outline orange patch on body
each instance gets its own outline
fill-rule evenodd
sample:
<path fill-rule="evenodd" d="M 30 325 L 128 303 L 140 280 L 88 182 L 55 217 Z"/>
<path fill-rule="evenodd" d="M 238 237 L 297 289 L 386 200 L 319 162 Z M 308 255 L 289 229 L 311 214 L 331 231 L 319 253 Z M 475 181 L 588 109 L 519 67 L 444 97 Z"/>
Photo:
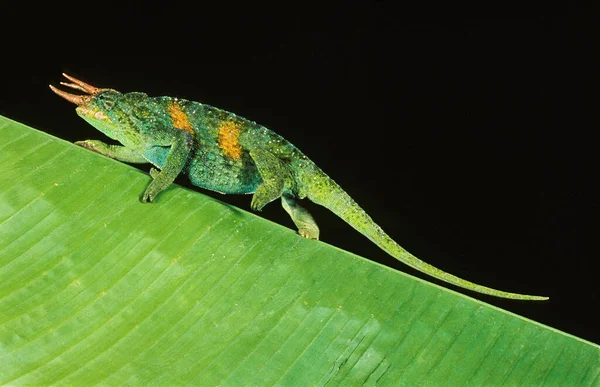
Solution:
<path fill-rule="evenodd" d="M 187 131 L 193 135 L 195 134 L 192 126 L 190 123 L 187 115 L 181 108 L 177 103 L 172 103 L 169 107 L 169 114 L 172 120 L 173 124 L 175 128 Z"/>
<path fill-rule="evenodd" d="M 240 130 L 239 126 L 234 123 L 230 121 L 219 127 L 219 131 L 218 135 L 219 139 L 219 146 L 227 156 L 235 160 L 240 160 L 242 153 L 242 149 L 239 140 Z"/>

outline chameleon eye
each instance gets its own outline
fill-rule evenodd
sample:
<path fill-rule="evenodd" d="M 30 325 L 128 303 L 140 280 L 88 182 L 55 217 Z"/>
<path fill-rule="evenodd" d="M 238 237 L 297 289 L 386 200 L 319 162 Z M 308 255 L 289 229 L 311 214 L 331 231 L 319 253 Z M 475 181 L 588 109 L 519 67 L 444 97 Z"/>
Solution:
<path fill-rule="evenodd" d="M 102 105 L 104 109 L 109 111 L 113 109 L 115 105 L 115 104 L 114 100 L 110 99 L 106 99 L 102 101 Z"/>
<path fill-rule="evenodd" d="M 101 94 L 99 95 L 98 96 L 98 101 L 100 105 L 104 110 L 109 111 L 113 109 L 115 105 L 115 103 L 114 99 L 106 95 Z"/>

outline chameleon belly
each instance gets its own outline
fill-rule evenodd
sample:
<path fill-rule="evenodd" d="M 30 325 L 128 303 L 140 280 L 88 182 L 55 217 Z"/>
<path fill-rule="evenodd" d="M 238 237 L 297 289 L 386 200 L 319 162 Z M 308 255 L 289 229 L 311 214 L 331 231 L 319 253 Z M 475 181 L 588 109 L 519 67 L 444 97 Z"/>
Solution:
<path fill-rule="evenodd" d="M 186 114 L 194 131 L 195 143 L 194 153 L 186 166 L 188 176 L 193 185 L 225 194 L 246 194 L 253 193 L 262 181 L 255 164 L 249 154 L 247 147 L 243 146 L 240 140 L 242 133 L 247 131 L 256 124 L 232 113 L 207 105 L 185 100 L 180 100 L 176 102 Z"/>
<path fill-rule="evenodd" d="M 195 185 L 207 189 L 226 194 L 247 194 L 255 192 L 256 188 L 260 184 L 261 180 L 255 165 L 247 152 L 242 152 L 240 158 L 236 160 L 229 158 L 216 156 L 210 149 L 199 149 L 196 155 L 196 157 L 192 158 L 188 166 L 188 175 L 191 182 Z"/>

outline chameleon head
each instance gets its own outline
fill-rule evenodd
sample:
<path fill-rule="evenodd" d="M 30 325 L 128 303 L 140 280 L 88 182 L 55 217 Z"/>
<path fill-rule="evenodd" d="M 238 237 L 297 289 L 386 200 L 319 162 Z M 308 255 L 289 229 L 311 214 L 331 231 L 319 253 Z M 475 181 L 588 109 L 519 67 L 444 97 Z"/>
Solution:
<path fill-rule="evenodd" d="M 123 94 L 113 89 L 95 87 L 73 77 L 63 73 L 63 76 L 68 79 L 71 83 L 61 81 L 61 85 L 87 93 L 82 95 L 72 94 L 59 89 L 49 84 L 51 90 L 55 93 L 68 101 L 78 105 L 76 109 L 77 114 L 97 129 L 109 137 L 125 144 L 135 139 L 139 131 L 135 124 L 131 121 L 130 117 L 131 113 L 129 108 L 131 104 L 130 98 L 128 94 Z"/>

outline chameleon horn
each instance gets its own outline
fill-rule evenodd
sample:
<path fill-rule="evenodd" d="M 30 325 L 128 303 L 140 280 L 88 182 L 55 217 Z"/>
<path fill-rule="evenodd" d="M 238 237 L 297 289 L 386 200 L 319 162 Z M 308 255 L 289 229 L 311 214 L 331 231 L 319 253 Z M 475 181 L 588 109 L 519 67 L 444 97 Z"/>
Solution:
<path fill-rule="evenodd" d="M 92 96 L 79 95 L 71 94 L 63 91 L 51 85 L 49 85 L 50 89 L 55 93 L 68 101 L 73 103 L 77 105 L 81 105 L 89 101 L 91 97 Z"/>
<path fill-rule="evenodd" d="M 102 91 L 102 89 L 97 88 L 86 83 L 73 77 L 66 74 L 67 73 L 62 73 L 62 75 L 73 83 L 69 83 L 61 82 L 62 85 L 75 89 L 86 92 L 90 94 L 95 95 Z"/>
<path fill-rule="evenodd" d="M 87 91 L 80 86 L 72 83 L 64 82 L 60 82 L 61 85 L 74 89 L 79 90 L 85 92 Z"/>

